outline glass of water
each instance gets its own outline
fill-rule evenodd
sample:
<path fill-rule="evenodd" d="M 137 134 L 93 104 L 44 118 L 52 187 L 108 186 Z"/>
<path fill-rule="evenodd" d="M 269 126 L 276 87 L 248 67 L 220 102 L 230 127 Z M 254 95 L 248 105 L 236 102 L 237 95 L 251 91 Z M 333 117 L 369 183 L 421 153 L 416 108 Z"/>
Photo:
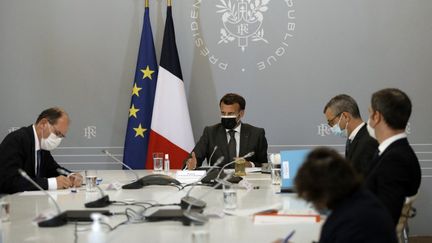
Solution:
<path fill-rule="evenodd" d="M 93 192 L 97 191 L 97 171 L 95 170 L 87 170 L 85 171 L 86 185 L 86 191 L 89 192 Z"/>
<path fill-rule="evenodd" d="M 281 168 L 272 168 L 271 171 L 271 181 L 273 185 L 280 185 L 281 183 Z"/>
<path fill-rule="evenodd" d="M 163 171 L 163 167 L 164 153 L 156 152 L 157 153 L 153 153 L 154 172 L 161 172 Z"/>
<path fill-rule="evenodd" d="M 237 192 L 234 187 L 234 184 L 232 184 L 228 182 L 227 182 L 223 184 L 223 191 L 224 207 L 225 209 L 232 210 L 237 208 Z"/>

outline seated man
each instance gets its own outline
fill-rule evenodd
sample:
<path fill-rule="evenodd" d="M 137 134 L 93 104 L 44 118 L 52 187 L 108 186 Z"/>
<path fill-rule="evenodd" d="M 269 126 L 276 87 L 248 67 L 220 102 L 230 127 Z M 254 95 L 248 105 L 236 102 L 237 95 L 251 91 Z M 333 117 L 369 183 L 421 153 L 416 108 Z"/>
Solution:
<path fill-rule="evenodd" d="M 250 152 L 254 152 L 254 155 L 246 159 L 246 166 L 250 167 L 255 166 L 261 166 L 262 163 L 267 163 L 267 149 L 268 147 L 264 129 L 255 127 L 251 125 L 241 122 L 241 118 L 244 116 L 246 103 L 244 98 L 238 94 L 228 93 L 222 97 L 219 104 L 221 113 L 221 122 L 212 126 L 205 127 L 203 134 L 193 150 L 190 158 L 186 160 L 186 165 L 189 170 L 194 169 L 202 165 L 203 160 L 207 159 L 209 165 L 213 165 L 220 156 L 224 156 L 224 160 L 220 166 L 222 166 L 234 160 L 234 158 L 243 156 Z"/>
<path fill-rule="evenodd" d="M 67 133 L 69 124 L 69 119 L 68 115 L 63 109 L 56 108 L 50 108 L 42 112 L 37 119 L 35 124 L 20 129 L 10 133 L 4 139 L 0 145 L 0 193 L 12 193 L 31 190 L 39 190 L 18 173 L 18 169 L 22 169 L 38 184 L 44 189 L 54 190 L 68 188 L 72 186 L 80 186 L 82 182 L 82 176 L 78 174 L 72 174 L 67 177 L 59 174 L 58 168 L 71 172 L 57 164 L 50 152 L 58 146 Z"/>
<path fill-rule="evenodd" d="M 325 115 L 331 130 L 334 135 L 347 138 L 345 150 L 345 156 L 348 161 L 352 162 L 353 166 L 358 172 L 364 176 L 367 176 L 370 166 L 369 164 L 378 146 L 378 142 L 368 134 L 366 123 L 362 120 L 357 103 L 353 98 L 345 94 L 341 94 L 334 97 L 327 103 L 324 109 L 324 115 Z"/>
<path fill-rule="evenodd" d="M 366 187 L 379 198 L 389 211 L 393 219 L 394 224 L 397 225 L 405 199 L 416 194 L 420 185 L 421 179 L 421 171 L 419 162 L 415 153 L 408 142 L 405 130 L 411 114 L 412 105 L 408 96 L 400 90 L 396 89 L 384 89 L 373 93 L 371 100 L 371 106 L 369 110 L 368 130 L 371 136 L 377 139 L 379 144 L 377 157 L 372 161 L 370 173 L 366 180 Z"/>
<path fill-rule="evenodd" d="M 296 176 L 294 184 L 298 194 L 298 196 L 313 204 L 317 211 L 328 215 L 328 216 L 322 228 L 319 243 L 357 242 L 396 243 L 396 232 L 390 215 L 386 209 L 374 195 L 362 187 L 361 176 L 353 169 L 352 165 L 345 160 L 334 150 L 327 148 L 317 148 L 308 155 L 305 162 L 300 168 Z"/>

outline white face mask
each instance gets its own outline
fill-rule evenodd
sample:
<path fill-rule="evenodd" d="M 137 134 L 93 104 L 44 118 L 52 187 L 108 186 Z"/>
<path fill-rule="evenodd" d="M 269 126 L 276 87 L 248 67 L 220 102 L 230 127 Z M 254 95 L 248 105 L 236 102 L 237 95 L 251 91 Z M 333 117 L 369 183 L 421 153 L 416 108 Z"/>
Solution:
<path fill-rule="evenodd" d="M 46 139 L 42 136 L 40 144 L 41 149 L 50 151 L 58 147 L 62 140 L 62 138 L 58 136 L 51 132 L 50 131 L 50 135 Z"/>
<path fill-rule="evenodd" d="M 370 119 L 368 119 L 367 124 L 367 129 L 369 134 L 372 138 L 376 139 L 375 129 L 370 126 Z"/>

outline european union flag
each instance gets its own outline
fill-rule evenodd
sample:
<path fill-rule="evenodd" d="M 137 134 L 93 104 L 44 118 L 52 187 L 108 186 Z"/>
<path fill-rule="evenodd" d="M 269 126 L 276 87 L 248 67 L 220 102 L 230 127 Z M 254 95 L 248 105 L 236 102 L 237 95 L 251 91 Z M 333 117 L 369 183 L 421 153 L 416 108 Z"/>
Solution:
<path fill-rule="evenodd" d="M 132 94 L 127 128 L 125 141 L 123 162 L 134 169 L 144 169 L 146 162 L 150 128 L 152 119 L 152 113 L 156 87 L 158 71 L 152 32 L 149 14 L 149 5 L 148 0 L 146 0 L 142 33 L 134 81 L 132 90 Z"/>

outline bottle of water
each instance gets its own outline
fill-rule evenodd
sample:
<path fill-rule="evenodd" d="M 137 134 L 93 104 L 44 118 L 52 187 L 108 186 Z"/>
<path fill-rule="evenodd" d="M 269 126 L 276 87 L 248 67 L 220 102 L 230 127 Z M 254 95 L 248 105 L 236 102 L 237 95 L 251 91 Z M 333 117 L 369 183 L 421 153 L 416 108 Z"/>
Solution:
<path fill-rule="evenodd" d="M 170 170 L 170 165 L 169 154 L 165 154 L 164 163 L 164 170 L 166 174 L 168 174 Z"/>
<path fill-rule="evenodd" d="M 88 242 L 97 243 L 106 243 L 107 239 L 105 231 L 102 228 L 101 222 L 103 218 L 103 216 L 99 213 L 92 213 L 91 216 L 92 220 L 93 218 L 93 223 L 91 229 L 91 231 L 88 236 Z"/>

